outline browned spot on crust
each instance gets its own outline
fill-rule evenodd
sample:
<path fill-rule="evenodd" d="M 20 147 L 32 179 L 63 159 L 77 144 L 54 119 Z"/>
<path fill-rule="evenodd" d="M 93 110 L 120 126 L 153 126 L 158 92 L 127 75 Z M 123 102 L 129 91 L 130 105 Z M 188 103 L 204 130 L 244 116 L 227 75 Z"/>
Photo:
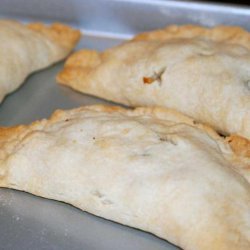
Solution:
<path fill-rule="evenodd" d="M 154 72 L 154 74 L 152 76 L 148 77 L 143 77 L 143 83 L 146 84 L 150 84 L 154 82 L 154 81 L 158 81 L 160 85 L 162 81 L 162 76 L 166 69 L 164 68 L 162 69 L 158 72 Z"/>
<path fill-rule="evenodd" d="M 80 31 L 73 29 L 70 27 L 59 23 L 55 23 L 49 26 L 47 26 L 42 23 L 32 23 L 27 25 L 28 28 L 34 31 L 38 32 L 47 37 L 58 44 L 66 49 L 71 50 L 79 40 L 81 36 L 81 35 Z"/>
<path fill-rule="evenodd" d="M 98 66 L 101 62 L 99 53 L 97 51 L 91 50 L 80 50 L 71 55 L 67 60 L 65 64 L 65 67 L 86 67 L 94 67 Z"/>
<path fill-rule="evenodd" d="M 73 87 L 78 85 L 82 86 L 82 83 L 89 82 L 86 80 L 85 82 L 85 80 L 92 71 L 93 70 L 101 63 L 101 54 L 93 50 L 81 50 L 76 52 L 69 57 L 66 62 L 63 70 L 58 74 L 56 78 L 58 83 Z"/>
<path fill-rule="evenodd" d="M 143 77 L 143 83 L 146 84 L 150 84 L 154 82 L 156 80 L 150 77 Z"/>
<path fill-rule="evenodd" d="M 232 135 L 228 137 L 225 139 L 227 143 L 228 142 L 232 149 L 236 154 L 237 155 L 245 157 L 250 157 L 250 141 L 247 139 L 237 135 Z"/>

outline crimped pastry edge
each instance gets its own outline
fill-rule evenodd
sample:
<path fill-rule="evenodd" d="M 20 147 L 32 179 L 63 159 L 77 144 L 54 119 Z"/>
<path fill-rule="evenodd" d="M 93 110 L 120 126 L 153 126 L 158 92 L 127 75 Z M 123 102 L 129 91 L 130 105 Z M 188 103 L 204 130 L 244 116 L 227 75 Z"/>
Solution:
<path fill-rule="evenodd" d="M 175 38 L 196 38 L 198 37 L 212 40 L 218 42 L 224 42 L 228 43 L 241 45 L 246 48 L 250 49 L 250 33 L 246 30 L 240 27 L 234 26 L 229 26 L 221 25 L 213 27 L 203 27 L 203 26 L 187 24 L 188 25 L 172 25 L 159 29 L 141 33 L 137 35 L 135 35 L 132 41 L 137 40 L 135 41 L 144 40 L 159 40 L 159 41 L 172 39 Z"/>
<path fill-rule="evenodd" d="M 51 124 L 66 118 L 72 112 L 80 112 L 86 110 L 101 112 L 109 112 L 107 113 L 117 112 L 131 116 L 149 115 L 158 119 L 176 121 L 174 122 L 186 124 L 199 129 L 203 131 L 216 141 L 223 143 L 227 146 L 229 146 L 232 152 L 232 158 L 237 158 L 237 162 L 241 157 L 245 163 L 247 159 L 247 165 L 249 164 L 250 158 L 250 141 L 240 136 L 236 135 L 232 135 L 225 137 L 220 136 L 216 131 L 209 126 L 201 123 L 198 123 L 193 119 L 175 110 L 161 107 L 139 107 L 132 109 L 126 109 L 118 106 L 96 105 L 91 105 L 89 106 L 84 106 L 73 109 L 67 110 L 57 110 L 47 119 L 38 120 L 28 125 L 20 125 L 12 127 L 0 127 L 0 147 L 2 147 L 5 142 L 11 140 L 24 131 L 30 131 L 34 129 L 38 129 L 44 126 L 47 126 Z"/>

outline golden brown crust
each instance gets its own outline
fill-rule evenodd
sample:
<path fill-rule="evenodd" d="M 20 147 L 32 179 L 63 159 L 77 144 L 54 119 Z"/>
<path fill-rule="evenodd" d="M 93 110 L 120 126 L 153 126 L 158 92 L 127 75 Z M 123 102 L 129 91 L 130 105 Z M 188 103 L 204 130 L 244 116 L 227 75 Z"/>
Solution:
<path fill-rule="evenodd" d="M 44 35 L 58 44 L 63 47 L 71 50 L 79 40 L 81 36 L 81 35 L 80 31 L 71 28 L 71 27 L 58 23 L 51 24 L 50 26 L 47 26 L 42 23 L 31 23 L 27 25 L 28 28 L 34 31 L 36 31 Z"/>
<path fill-rule="evenodd" d="M 250 159 L 250 141 L 247 139 L 237 135 L 232 135 L 228 137 L 225 140 L 230 146 L 235 153 L 240 156 L 247 157 L 249 157 Z"/>
<path fill-rule="evenodd" d="M 81 50 L 74 53 L 67 59 L 63 70 L 58 74 L 56 78 L 59 83 L 69 86 L 75 81 L 77 85 L 77 80 L 79 79 L 82 85 L 84 83 L 84 79 L 88 76 L 89 72 L 90 72 L 101 63 L 101 58 L 100 54 L 96 51 L 92 50 Z"/>
<path fill-rule="evenodd" d="M 7 143 L 17 139 L 22 132 L 23 131 L 25 131 L 26 127 L 27 126 L 19 125 L 21 126 L 7 127 L 0 127 L 0 149 L 1 147 L 0 154 L 0 161 L 3 159 L 5 159 L 7 154 L 9 150 L 6 147 Z"/>
<path fill-rule="evenodd" d="M 224 42 L 232 44 L 236 44 L 241 45 L 249 49 L 250 49 L 250 33 L 243 29 L 239 27 L 229 26 L 218 26 L 211 28 L 207 28 L 199 26 L 193 25 L 185 25 L 179 26 L 175 25 L 171 25 L 161 29 L 147 32 L 136 35 L 132 40 L 166 40 L 176 38 L 203 38 L 218 42 Z"/>
<path fill-rule="evenodd" d="M 2 146 L 2 142 L 6 142 L 6 141 L 11 139 L 12 138 L 13 138 L 19 133 L 26 128 L 24 127 L 26 126 L 21 125 L 20 126 L 8 127 L 0 127 L 0 147 Z"/>
<path fill-rule="evenodd" d="M 94 50 L 81 50 L 75 53 L 66 61 L 65 66 L 72 67 L 70 66 L 78 67 L 76 66 L 83 67 L 95 67 L 100 64 L 101 60 L 98 52 Z"/>

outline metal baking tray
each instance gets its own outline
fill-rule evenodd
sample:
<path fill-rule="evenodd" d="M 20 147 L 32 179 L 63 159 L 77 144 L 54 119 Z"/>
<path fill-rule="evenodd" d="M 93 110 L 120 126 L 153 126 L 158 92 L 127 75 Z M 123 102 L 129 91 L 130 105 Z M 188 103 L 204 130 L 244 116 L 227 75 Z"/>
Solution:
<path fill-rule="evenodd" d="M 222 24 L 231 25 L 238 25 L 250 30 L 250 8 L 227 5 L 217 5 L 206 3 L 200 3 L 179 1 L 143 0 L 42 0 L 0 0 L 0 18 L 11 18 L 26 22 L 33 21 L 42 21 L 48 23 L 58 21 L 66 23 L 82 30 L 84 36 L 76 49 L 84 47 L 102 50 L 120 43 L 124 40 L 130 38 L 133 34 L 162 27 L 171 24 L 182 24 L 189 23 L 210 26 Z M 123 250 L 127 249 L 146 250 L 169 250 L 180 249 L 167 242 L 147 233 L 105 220 L 81 211 L 67 204 L 36 197 L 26 193 L 0 188 L 0 249 L 20 250 L 39 249 L 63 250 L 67 249 L 106 250 Z M 0 106 L 0 126 L 6 126 L 29 122 L 49 116 L 54 110 L 59 108 L 64 109 L 76 107 L 82 105 L 100 103 L 109 103 L 99 99 L 75 92 L 65 87 L 57 85 L 55 81 L 56 74 L 62 69 L 63 63 L 61 62 L 49 68 L 31 75 L 20 89 L 8 96 Z"/>

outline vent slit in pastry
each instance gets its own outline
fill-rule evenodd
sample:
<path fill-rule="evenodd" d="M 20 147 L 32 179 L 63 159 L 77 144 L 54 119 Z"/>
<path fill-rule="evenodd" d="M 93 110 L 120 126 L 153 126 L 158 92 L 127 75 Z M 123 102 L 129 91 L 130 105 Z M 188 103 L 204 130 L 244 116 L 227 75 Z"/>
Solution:
<path fill-rule="evenodd" d="M 37 121 L 27 126 L 0 129 L 0 186 L 25 191 L 42 197 L 66 202 L 98 216 L 152 233 L 177 245 L 186 250 L 250 250 L 250 193 L 249 162 L 249 158 L 233 152 L 230 145 L 237 137 L 228 139 L 229 143 L 210 128 L 201 124 L 194 125 L 192 120 L 174 111 L 157 108 L 139 108 L 131 111 L 116 107 L 93 106 L 64 111 L 58 111 L 48 120 Z"/>
<path fill-rule="evenodd" d="M 152 76 L 148 77 L 143 77 L 143 83 L 146 84 L 150 84 L 156 81 L 159 83 L 160 86 L 162 82 L 162 79 L 161 78 L 166 69 L 165 68 L 163 69 L 158 72 L 154 72 Z"/>

